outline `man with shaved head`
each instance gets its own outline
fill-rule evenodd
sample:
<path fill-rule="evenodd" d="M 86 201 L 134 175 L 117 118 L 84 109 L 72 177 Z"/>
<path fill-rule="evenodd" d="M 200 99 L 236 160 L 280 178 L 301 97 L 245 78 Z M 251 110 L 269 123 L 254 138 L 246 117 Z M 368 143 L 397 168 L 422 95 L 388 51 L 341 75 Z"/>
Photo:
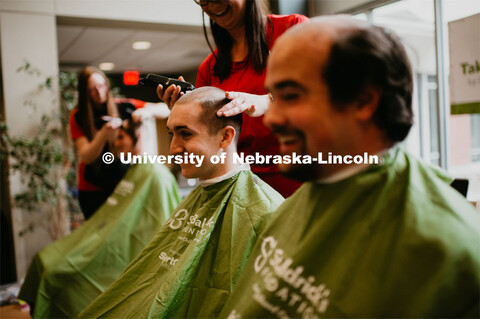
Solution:
<path fill-rule="evenodd" d="M 181 97 L 172 108 L 167 126 L 171 139 L 170 152 L 174 155 L 192 154 L 206 157 L 201 166 L 191 162 L 180 164 L 182 175 L 187 178 L 198 178 L 200 185 L 181 202 L 165 225 L 145 248 L 129 265 L 121 276 L 80 314 L 79 318 L 96 318 L 100 317 L 123 318 L 213 318 L 217 317 L 240 274 L 260 233 L 266 224 L 271 214 L 283 202 L 283 197 L 251 172 L 249 166 L 233 161 L 242 122 L 242 114 L 231 117 L 217 117 L 217 111 L 228 102 L 223 90 L 211 87 L 201 87 Z M 224 162 L 216 163 L 210 159 L 225 153 Z"/>
<path fill-rule="evenodd" d="M 412 125 L 412 75 L 406 53 L 397 36 L 386 29 L 344 16 L 332 16 L 312 19 L 289 30 L 274 45 L 269 59 L 265 86 L 273 97 L 264 121 L 278 137 L 282 154 L 300 154 L 318 157 L 318 153 L 339 155 L 343 158 L 367 154 L 378 155 L 378 163 L 351 164 L 347 163 L 306 165 L 283 163 L 279 169 L 288 176 L 307 182 L 280 206 L 259 239 L 241 276 L 221 315 L 230 318 L 384 318 L 479 317 L 480 267 L 480 215 L 449 183 L 442 173 L 408 154 L 396 145 L 406 137 Z"/>

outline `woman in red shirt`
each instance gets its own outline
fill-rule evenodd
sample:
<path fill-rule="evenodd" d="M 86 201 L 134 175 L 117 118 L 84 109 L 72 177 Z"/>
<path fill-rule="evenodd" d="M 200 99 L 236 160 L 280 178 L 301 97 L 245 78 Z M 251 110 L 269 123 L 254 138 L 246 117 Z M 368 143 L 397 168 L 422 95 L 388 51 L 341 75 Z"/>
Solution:
<path fill-rule="evenodd" d="M 309 18 L 298 14 L 285 16 L 265 14 L 260 0 L 231 0 L 227 1 L 211 0 L 194 0 L 210 18 L 210 24 L 217 48 L 203 61 L 198 70 L 196 87 L 207 86 L 214 86 L 229 91 L 236 91 L 226 93 L 226 97 L 233 100 L 218 112 L 219 116 L 230 116 L 243 112 L 243 128 L 239 138 L 238 150 L 246 155 L 254 155 L 258 153 L 262 155 L 271 155 L 278 154 L 279 148 L 278 142 L 267 127 L 263 126 L 263 115 L 268 106 L 268 96 L 264 88 L 264 83 L 266 72 L 266 63 L 269 52 L 277 38 L 285 31 L 292 26 Z M 299 187 L 301 183 L 283 177 L 276 166 L 272 164 L 253 164 L 252 171 L 278 191 L 285 197 L 289 196 Z M 181 94 L 178 86 L 171 85 L 164 92 L 161 84 L 157 89 L 157 95 L 171 107 Z"/>
<path fill-rule="evenodd" d="M 96 68 L 90 66 L 83 69 L 79 75 L 78 84 L 78 105 L 72 112 L 70 118 L 70 128 L 72 137 L 75 142 L 77 153 L 80 158 L 79 170 L 77 176 L 78 180 L 79 200 L 80 206 L 85 217 L 87 219 L 102 205 L 111 193 L 117 182 L 122 178 L 128 167 L 116 162 L 109 165 L 101 163 L 102 154 L 111 150 L 116 136 L 116 129 L 122 125 L 117 103 L 110 90 L 109 81 L 103 72 Z M 116 119 L 107 122 L 101 119 L 104 115 Z M 133 109 L 143 106 L 144 102 L 133 100 L 127 100 L 137 102 L 143 105 L 132 105 Z"/>

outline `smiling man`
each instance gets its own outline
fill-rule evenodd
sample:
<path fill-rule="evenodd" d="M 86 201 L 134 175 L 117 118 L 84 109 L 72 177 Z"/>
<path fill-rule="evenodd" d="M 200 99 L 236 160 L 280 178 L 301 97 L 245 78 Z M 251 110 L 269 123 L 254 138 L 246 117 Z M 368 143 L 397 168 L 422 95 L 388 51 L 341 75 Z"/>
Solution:
<path fill-rule="evenodd" d="M 246 165 L 236 164 L 231 160 L 236 150 L 236 144 L 241 127 L 242 116 L 218 117 L 215 113 L 228 102 L 222 89 L 204 87 L 193 91 L 180 98 L 173 107 L 166 126 L 172 138 L 170 149 L 171 154 L 195 154 L 206 158 L 201 167 L 191 163 L 181 164 L 181 172 L 187 178 L 198 178 L 200 185 L 182 201 L 166 224 L 113 284 L 80 314 L 81 318 L 111 317 L 116 318 L 212 318 L 217 317 L 240 274 L 260 233 L 274 210 L 280 205 L 284 198 L 252 173 Z M 222 154 L 226 155 L 224 163 L 213 164 L 209 157 Z"/>
<path fill-rule="evenodd" d="M 343 155 L 379 154 L 380 163 L 371 165 L 298 165 L 284 164 L 279 167 L 286 175 L 308 182 L 282 204 L 259 239 L 239 280 L 222 313 L 230 318 L 338 318 L 351 317 L 386 318 L 479 317 L 480 267 L 480 216 L 471 205 L 441 178 L 439 171 L 423 163 L 394 145 L 406 137 L 412 124 L 412 75 L 406 53 L 398 38 L 390 31 L 345 16 L 333 16 L 313 19 L 289 30 L 275 43 L 268 64 L 266 86 L 273 98 L 264 120 L 279 138 L 281 152 L 285 154 L 299 153 L 314 156 L 319 152 Z"/>
<path fill-rule="evenodd" d="M 199 89 L 192 94 L 187 95 L 177 102 L 167 122 L 167 128 L 172 139 L 170 147 L 170 151 L 172 155 L 182 155 L 186 153 L 204 159 L 201 168 L 193 162 L 180 164 L 182 175 L 187 178 L 198 178 L 201 183 L 205 180 L 224 175 L 229 172 L 234 172 L 244 169 L 239 164 L 235 164 L 232 159 L 237 150 L 237 143 L 242 124 L 242 118 L 240 115 L 228 118 L 226 117 L 219 117 L 211 111 L 222 103 L 228 101 L 223 97 L 221 100 L 219 95 L 214 95 L 224 91 L 212 87 Z M 213 164 L 210 158 L 215 155 L 220 156 L 223 152 L 226 156 L 223 164 Z M 197 99 L 201 96 L 204 98 L 203 107 Z"/>

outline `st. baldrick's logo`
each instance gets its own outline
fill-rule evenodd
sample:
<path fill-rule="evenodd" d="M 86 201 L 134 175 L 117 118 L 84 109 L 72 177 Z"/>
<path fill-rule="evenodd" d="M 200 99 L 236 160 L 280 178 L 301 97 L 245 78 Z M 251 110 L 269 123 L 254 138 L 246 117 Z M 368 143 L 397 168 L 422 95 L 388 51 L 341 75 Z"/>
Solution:
<path fill-rule="evenodd" d="M 278 242 L 273 236 L 269 236 L 262 241 L 260 254 L 255 258 L 254 269 L 263 279 L 263 290 L 277 298 L 268 298 L 268 301 L 277 305 L 283 308 L 289 312 L 295 312 L 299 314 L 304 318 L 314 318 L 326 311 L 329 303 L 330 290 L 323 283 L 316 285 L 314 276 L 310 276 L 304 275 L 304 267 L 300 265 L 292 267 L 294 260 L 291 258 L 285 258 L 283 249 L 277 248 Z"/>

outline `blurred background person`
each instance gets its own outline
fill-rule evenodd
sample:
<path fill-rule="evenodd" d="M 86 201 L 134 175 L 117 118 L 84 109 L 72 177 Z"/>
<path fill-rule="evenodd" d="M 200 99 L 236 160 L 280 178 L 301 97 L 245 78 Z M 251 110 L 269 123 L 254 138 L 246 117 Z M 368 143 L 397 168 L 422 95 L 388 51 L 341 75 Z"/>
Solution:
<path fill-rule="evenodd" d="M 80 206 L 86 220 L 101 206 L 127 171 L 128 165 L 121 164 L 117 159 L 110 164 L 105 164 L 102 160 L 102 156 L 107 152 L 112 152 L 113 145 L 117 130 L 122 124 L 122 120 L 129 117 L 140 123 L 147 117 L 166 118 L 170 112 L 166 106 L 162 107 L 159 103 L 149 107 L 143 107 L 147 104 L 143 101 L 132 99 L 114 99 L 108 79 L 104 73 L 95 67 L 87 66 L 80 72 L 78 80 L 78 106 L 71 112 L 70 123 L 71 136 L 75 142 L 77 153 L 80 158 L 78 173 L 78 195 Z"/>
<path fill-rule="evenodd" d="M 156 163 L 144 163 L 129 166 L 128 171 L 104 204 L 79 228 L 69 235 L 45 247 L 36 254 L 28 269 L 26 277 L 19 294 L 19 299 L 27 301 L 31 308 L 31 313 L 34 318 L 73 318 L 110 285 L 162 227 L 180 201 L 177 182 L 166 166 Z M 137 155 L 142 154 L 140 124 L 130 120 L 124 120 L 113 143 L 116 150 Z"/>

